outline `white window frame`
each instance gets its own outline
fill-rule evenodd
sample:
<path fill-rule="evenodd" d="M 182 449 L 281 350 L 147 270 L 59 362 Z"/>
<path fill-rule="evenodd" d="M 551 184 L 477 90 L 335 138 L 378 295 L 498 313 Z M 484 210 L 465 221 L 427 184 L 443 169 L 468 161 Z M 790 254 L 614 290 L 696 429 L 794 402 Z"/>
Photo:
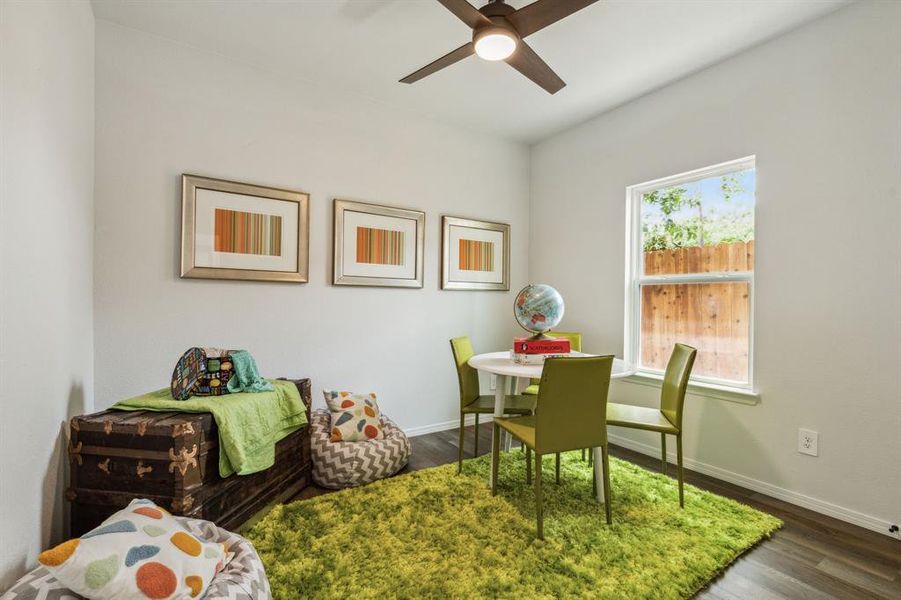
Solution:
<path fill-rule="evenodd" d="M 643 261 L 641 210 L 642 198 L 644 194 L 655 189 L 666 188 L 749 169 L 756 169 L 756 159 L 754 155 L 627 187 L 626 194 L 626 216 L 625 351 L 626 360 L 636 369 L 636 373 L 625 380 L 634 383 L 659 386 L 663 378 L 663 371 L 640 366 L 640 338 L 641 285 L 691 283 L 715 283 L 740 282 L 749 284 L 749 344 L 748 383 L 743 383 L 705 376 L 691 375 L 689 390 L 693 394 L 754 404 L 759 397 L 754 387 L 755 287 L 755 271 L 745 272 L 723 272 L 645 276 L 641 273 Z M 755 234 L 756 238 L 756 210 L 757 200 L 755 191 Z"/>

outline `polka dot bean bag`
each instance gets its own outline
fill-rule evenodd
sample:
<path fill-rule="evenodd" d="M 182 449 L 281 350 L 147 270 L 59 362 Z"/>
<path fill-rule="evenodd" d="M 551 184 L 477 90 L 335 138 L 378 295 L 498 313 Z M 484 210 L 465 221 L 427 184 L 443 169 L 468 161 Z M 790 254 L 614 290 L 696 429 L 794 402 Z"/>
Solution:
<path fill-rule="evenodd" d="M 383 414 L 380 415 L 383 437 L 379 439 L 357 441 L 353 442 L 331 441 L 331 416 L 328 410 L 318 409 L 312 412 L 310 425 L 311 433 L 312 474 L 314 482 L 321 487 L 336 489 L 363 485 L 395 474 L 406 465 L 411 454 L 411 445 L 406 435 L 397 425 Z"/>
<path fill-rule="evenodd" d="M 271 600 L 270 586 L 262 563 L 252 544 L 241 536 L 220 528 L 210 521 L 174 516 L 169 516 L 177 529 L 168 536 L 160 534 L 157 538 L 171 538 L 182 532 L 176 539 L 187 549 L 197 548 L 187 538 L 192 538 L 203 548 L 211 545 L 225 548 L 230 558 L 205 587 L 204 600 Z M 84 591 L 89 593 L 80 595 L 53 575 L 50 567 L 42 565 L 28 573 L 3 595 L 0 600 L 33 600 L 37 598 L 50 598 L 62 600 L 79 600 L 103 597 L 105 585 Z M 125 553 L 122 563 L 115 569 L 119 575 L 131 571 L 137 586 L 136 565 L 150 565 L 161 553 L 150 556 L 154 543 L 140 545 L 143 549 Z M 192 598 L 198 581 L 185 576 L 182 586 L 177 586 L 174 592 L 167 596 L 162 596 L 168 589 L 151 587 L 144 582 L 146 591 L 134 591 L 133 595 L 127 592 L 125 598 L 145 598 L 150 594 L 170 598 Z M 43 559 L 53 562 L 72 558 L 81 542 L 76 545 L 71 540 L 53 549 Z M 107 520 L 99 527 L 80 539 L 87 543 L 92 532 L 97 540 L 101 536 L 127 535 L 135 532 L 105 530 L 106 534 L 100 532 L 124 512 L 134 508 L 130 506 Z M 171 586 L 171 578 L 157 565 L 144 572 L 157 575 L 157 583 Z M 105 569 L 94 567 L 92 580 L 95 584 L 100 581 L 97 573 L 112 571 L 111 565 L 107 564 Z M 145 503 L 147 518 L 155 518 L 150 511 L 153 505 Z M 167 528 L 151 524 L 151 533 L 158 532 L 152 527 Z M 132 567 L 125 567 L 131 561 Z"/>

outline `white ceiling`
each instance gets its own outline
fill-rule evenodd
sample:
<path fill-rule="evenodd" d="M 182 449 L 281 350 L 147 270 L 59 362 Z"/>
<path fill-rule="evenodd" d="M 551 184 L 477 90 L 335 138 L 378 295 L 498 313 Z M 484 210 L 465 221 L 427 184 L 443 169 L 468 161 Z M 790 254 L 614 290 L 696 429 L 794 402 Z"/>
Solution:
<path fill-rule="evenodd" d="M 580 122 L 842 6 L 847 0 L 603 0 L 529 37 L 528 42 L 569 85 L 552 97 L 504 63 L 490 63 L 473 56 L 413 85 L 397 83 L 400 78 L 471 39 L 471 30 L 435 0 L 296 0 L 292 1 L 206 0 L 93 0 L 94 16 L 211 51 L 282 74 L 374 100 L 468 128 L 530 143 Z M 510 0 L 509 4 L 520 8 L 530 0 Z"/>

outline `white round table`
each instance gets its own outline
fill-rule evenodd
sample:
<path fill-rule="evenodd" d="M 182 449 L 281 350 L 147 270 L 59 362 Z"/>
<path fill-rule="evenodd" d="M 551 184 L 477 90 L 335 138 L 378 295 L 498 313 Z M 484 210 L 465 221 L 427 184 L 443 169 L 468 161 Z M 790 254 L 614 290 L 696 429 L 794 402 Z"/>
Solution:
<path fill-rule="evenodd" d="M 517 394 L 528 385 L 530 379 L 537 379 L 541 377 L 543 365 L 525 365 L 514 363 L 510 351 L 503 351 L 475 355 L 468 361 L 469 365 L 478 370 L 496 375 L 494 416 L 499 417 L 504 415 L 504 407 L 505 397 L 508 393 Z M 615 357 L 611 375 L 612 379 L 622 378 L 634 374 L 634 369 L 622 360 Z M 601 471 L 601 462 L 600 449 L 595 449 L 594 467 L 597 472 L 596 480 L 598 488 L 597 499 L 603 499 L 603 477 Z M 591 354 L 573 352 L 568 356 L 596 356 Z M 511 390 L 507 392 L 508 380 Z M 509 438 L 505 446 L 509 445 Z"/>

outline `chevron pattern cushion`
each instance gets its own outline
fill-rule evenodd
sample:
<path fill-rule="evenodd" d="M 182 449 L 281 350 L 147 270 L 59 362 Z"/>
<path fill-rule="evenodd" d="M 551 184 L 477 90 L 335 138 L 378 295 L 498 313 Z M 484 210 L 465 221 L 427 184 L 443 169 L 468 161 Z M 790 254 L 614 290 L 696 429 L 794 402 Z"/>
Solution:
<path fill-rule="evenodd" d="M 243 537 L 220 528 L 208 521 L 181 517 L 174 517 L 187 530 L 205 541 L 225 544 L 228 549 L 234 556 L 212 581 L 207 589 L 204 600 L 271 600 L 272 596 L 268 579 L 261 561 L 252 544 Z M 0 598 L 2 600 L 84 600 L 82 596 L 74 593 L 61 584 L 46 568 L 42 566 L 28 573 Z"/>
<path fill-rule="evenodd" d="M 312 475 L 315 483 L 322 487 L 334 489 L 358 486 L 393 475 L 406 465 L 411 454 L 411 445 L 406 435 L 397 425 L 382 413 L 380 417 L 384 438 L 357 442 L 331 442 L 330 437 L 330 415 L 328 410 L 313 410 L 310 424 L 311 432 Z"/>

